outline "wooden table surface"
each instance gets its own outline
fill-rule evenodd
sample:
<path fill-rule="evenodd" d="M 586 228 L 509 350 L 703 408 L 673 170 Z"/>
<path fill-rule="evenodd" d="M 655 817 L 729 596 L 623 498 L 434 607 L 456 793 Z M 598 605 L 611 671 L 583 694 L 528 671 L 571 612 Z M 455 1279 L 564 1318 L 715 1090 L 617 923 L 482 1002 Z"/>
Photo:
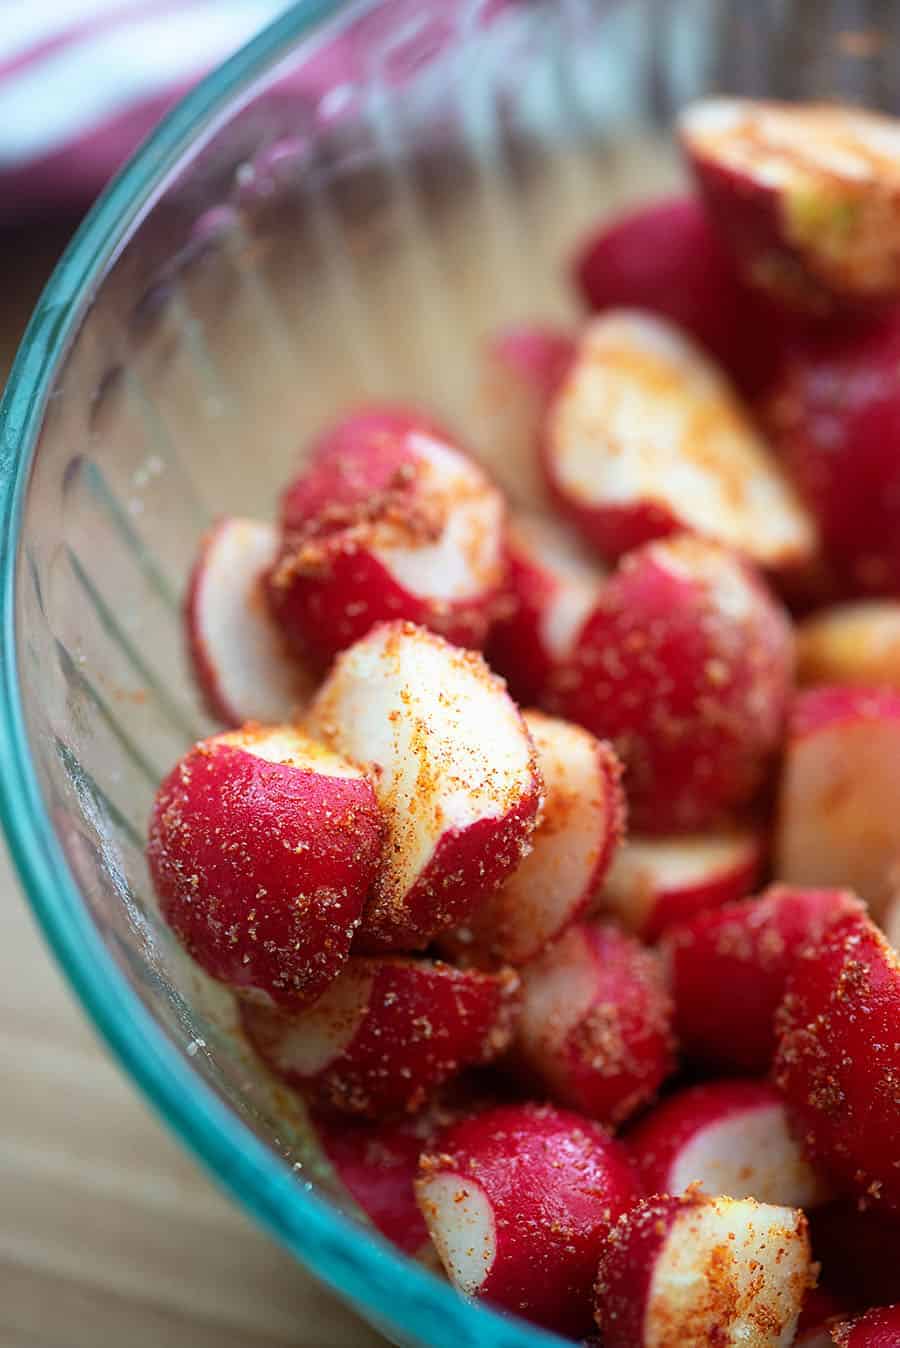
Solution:
<path fill-rule="evenodd" d="M 0 843 L 0 1230 L 0 1348 L 95 1348 L 103 1343 L 145 1348 L 374 1348 L 384 1342 L 311 1280 L 219 1194 L 151 1114 L 96 1039 L 41 941 Z M 56 225 L 29 230 L 26 238 L 1 237 L 3 280 L 0 304 L 0 380 L 1 384 L 30 306 L 68 231 Z"/>

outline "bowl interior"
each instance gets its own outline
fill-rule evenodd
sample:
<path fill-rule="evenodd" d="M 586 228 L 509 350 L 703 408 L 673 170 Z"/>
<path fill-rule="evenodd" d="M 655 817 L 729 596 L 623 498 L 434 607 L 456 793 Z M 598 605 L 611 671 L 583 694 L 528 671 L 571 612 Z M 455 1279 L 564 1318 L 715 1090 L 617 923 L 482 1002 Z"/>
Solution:
<path fill-rule="evenodd" d="M 709 88 L 791 95 L 841 93 L 885 104 L 890 83 L 878 53 L 839 44 L 839 27 L 817 19 L 815 60 L 800 61 L 811 35 L 797 4 L 794 24 L 777 29 L 760 14 L 747 26 L 739 4 L 575 0 L 567 4 L 386 0 L 380 6 L 303 4 L 186 102 L 131 165 L 85 226 L 44 297 L 10 384 L 4 409 L 5 534 L 5 814 L 30 895 L 77 987 L 111 1042 L 181 1132 L 257 1214 L 399 1342 L 439 1344 L 543 1343 L 544 1336 L 460 1303 L 436 1281 L 407 1267 L 315 1202 L 314 1192 L 355 1222 L 360 1217 L 312 1143 L 302 1110 L 264 1075 L 236 1033 L 231 999 L 192 967 L 159 918 L 145 871 L 143 840 L 154 787 L 188 742 L 213 731 L 186 668 L 179 611 L 198 535 L 220 513 L 272 516 L 278 490 L 317 430 L 352 403 L 376 399 L 412 400 L 454 422 L 515 497 L 521 486 L 491 450 L 496 415 L 480 365 L 485 336 L 505 322 L 573 318 L 564 263 L 577 236 L 598 216 L 677 186 L 681 172 L 664 128 L 679 104 Z"/>

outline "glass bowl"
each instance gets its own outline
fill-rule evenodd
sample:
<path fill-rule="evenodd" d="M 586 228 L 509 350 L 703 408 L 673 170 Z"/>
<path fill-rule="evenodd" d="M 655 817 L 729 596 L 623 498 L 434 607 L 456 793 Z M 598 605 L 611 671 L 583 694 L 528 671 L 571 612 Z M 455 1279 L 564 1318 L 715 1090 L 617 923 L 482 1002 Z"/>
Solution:
<path fill-rule="evenodd" d="M 456 422 L 515 496 L 519 485 L 491 452 L 491 414 L 479 382 L 479 349 L 491 328 L 522 319 L 564 320 L 575 313 L 563 263 L 577 235 L 598 215 L 671 188 L 681 174 L 665 133 L 678 106 L 708 89 L 786 97 L 840 96 L 889 108 L 896 97 L 897 7 L 886 4 L 726 3 L 715 0 L 385 0 L 379 5 L 306 0 L 203 83 L 159 127 L 87 217 L 38 303 L 0 410 L 0 761 L 3 820 L 27 895 L 68 977 L 111 1048 L 163 1116 L 223 1186 L 314 1272 L 398 1344 L 530 1348 L 559 1340 L 458 1298 L 438 1277 L 392 1250 L 369 1229 L 313 1145 L 301 1109 L 274 1087 L 241 1044 L 229 998 L 192 968 L 160 920 L 148 884 L 141 845 L 154 786 L 188 742 L 212 730 L 184 665 L 180 596 L 199 534 L 217 513 L 266 514 L 299 449 L 331 417 L 359 398 L 409 398 Z"/>

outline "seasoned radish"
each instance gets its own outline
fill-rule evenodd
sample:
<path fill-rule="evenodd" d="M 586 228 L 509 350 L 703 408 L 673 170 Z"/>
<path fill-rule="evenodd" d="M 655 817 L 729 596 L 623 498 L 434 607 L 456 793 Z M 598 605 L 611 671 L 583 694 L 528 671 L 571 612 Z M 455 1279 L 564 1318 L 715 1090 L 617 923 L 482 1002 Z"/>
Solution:
<path fill-rule="evenodd" d="M 786 882 L 804 885 L 848 885 L 867 901 L 877 919 L 897 890 L 900 841 L 897 819 L 897 802 L 900 797 L 900 692 L 856 685 L 813 688 L 797 698 L 789 726 L 774 841 L 775 873 Z"/>
<path fill-rule="evenodd" d="M 900 1175 L 897 1122 L 900 1111 L 900 958 L 867 916 L 853 914 L 832 925 L 795 960 L 776 1021 L 778 1044 L 773 1075 L 793 1112 L 808 1155 L 866 1203 L 900 1213 Z"/>
<path fill-rule="evenodd" d="M 727 240 L 745 279 L 790 309 L 823 316 L 838 308 L 866 308 L 897 299 L 900 289 L 900 122 L 859 108 L 826 104 L 799 105 L 714 97 L 689 107 L 680 120 L 681 139 L 713 218 Z"/>
<path fill-rule="evenodd" d="M 386 844 L 360 934 L 360 944 L 370 950 L 423 948 L 438 933 L 461 924 L 512 872 L 524 856 L 537 816 L 542 792 L 534 748 L 522 716 L 500 681 L 477 654 L 456 649 L 437 636 L 407 623 L 383 624 L 340 656 L 310 708 L 309 727 L 335 749 L 373 767 L 376 795 L 387 823 Z"/>
<path fill-rule="evenodd" d="M 250 1002 L 242 1008 L 242 1024 L 250 1043 L 275 1074 L 324 1108 L 377 1118 L 419 1110 L 436 1088 L 468 1066 L 488 1062 L 509 1045 L 517 1008 L 518 977 L 509 969 L 494 973 L 456 969 L 442 962 L 400 957 L 354 958 L 312 1007 L 294 1014 Z"/>
<path fill-rule="evenodd" d="M 481 425 L 483 442 L 481 456 L 512 501 L 528 511 L 544 507 L 546 495 L 539 455 L 540 439 L 547 408 L 574 356 L 576 340 L 569 334 L 547 325 L 531 324 L 506 329 L 494 335 L 488 344 L 477 399 L 477 416 Z"/>
<path fill-rule="evenodd" d="M 515 1065 L 553 1099 L 615 1128 L 652 1099 L 675 1065 L 671 1001 L 666 990 L 658 955 L 615 927 L 583 923 L 572 926 L 543 955 L 522 969 L 522 1008 L 513 1055 Z"/>
<path fill-rule="evenodd" d="M 384 826 L 372 786 L 357 766 L 289 726 L 250 726 L 199 742 L 181 759 L 157 791 L 149 829 L 148 862 L 163 914 L 195 960 L 210 976 L 285 1007 L 303 1006 L 315 1000 L 342 969 L 380 858 Z"/>
<path fill-rule="evenodd" d="M 536 956 L 582 913 L 612 859 L 624 828 L 624 802 L 620 785 L 621 768 L 611 748 L 581 728 L 532 710 L 523 714 L 537 752 L 538 767 L 544 784 L 544 807 L 532 840 L 532 850 L 497 892 L 485 900 L 471 915 L 465 928 L 454 933 L 454 947 L 463 952 L 520 965 Z"/>
<path fill-rule="evenodd" d="M 611 560 L 650 540 L 684 530 L 700 533 L 738 550 L 763 567 L 785 572 L 810 561 L 816 550 L 816 532 L 810 517 L 727 381 L 697 346 L 666 321 L 636 310 L 615 310 L 590 322 L 582 333 L 575 359 L 548 412 L 543 439 L 544 460 L 550 488 L 559 505 L 602 554 Z"/>
<path fill-rule="evenodd" d="M 624 764 L 631 821 L 640 833 L 690 832 L 720 824 L 732 810 L 749 800 L 765 780 L 773 754 L 779 745 L 791 683 L 793 645 L 788 617 L 761 581 L 736 555 L 711 542 L 687 534 L 643 547 L 626 557 L 602 589 L 595 608 L 582 627 L 574 650 L 552 678 L 548 700 L 551 709 L 612 741 Z"/>
<path fill-rule="evenodd" d="M 515 516 L 506 533 L 506 586 L 485 651 L 490 664 L 506 679 L 512 695 L 524 706 L 539 701 L 556 666 L 569 655 L 582 623 L 593 607 L 606 575 L 605 567 L 579 544 L 572 531 L 548 516 L 535 514 Z"/>
<path fill-rule="evenodd" d="M 819 527 L 824 553 L 840 587 L 846 592 L 897 597 L 900 593 L 900 385 L 896 375 L 900 357 L 900 322 L 895 314 L 891 320 L 861 329 L 851 327 L 825 340 L 795 344 L 766 402 L 767 426 L 786 468 Z"/>
<path fill-rule="evenodd" d="M 837 890 L 804 890 L 775 886 L 756 898 L 700 913 L 663 933 L 662 945 L 675 1005 L 675 1026 L 685 1055 L 728 1072 L 764 1073 L 769 1069 L 775 1049 L 774 1017 L 784 994 L 789 969 L 806 944 L 819 938 L 829 926 L 849 914 L 864 912 L 862 903 L 848 892 Z"/>
<path fill-rule="evenodd" d="M 900 602 L 869 600 L 835 606 L 812 615 L 799 625 L 796 642 L 798 679 L 801 685 L 855 683 L 900 689 Z"/>
<path fill-rule="evenodd" d="M 429 626 L 459 645 L 477 647 L 484 643 L 503 578 L 504 503 L 500 494 L 470 457 L 432 430 L 378 431 L 368 421 L 366 434 L 350 435 L 344 424 L 317 454 L 306 474 L 290 490 L 285 503 L 286 530 L 280 554 L 268 577 L 268 594 L 274 616 L 293 646 L 322 663 L 367 633 L 378 621 L 402 618 Z"/>
<path fill-rule="evenodd" d="M 720 907 L 743 897 L 753 890 L 764 859 L 764 842 L 759 830 L 750 828 L 734 829 L 717 833 L 654 838 L 628 837 L 618 850 L 592 908 L 599 915 L 610 915 L 645 941 L 654 942 L 667 927 L 686 920 L 704 909 Z"/>
<path fill-rule="evenodd" d="M 774 328 L 764 307 L 739 279 L 734 264 L 699 199 L 688 196 L 655 200 L 599 225 L 584 239 L 573 261 L 573 281 L 587 307 L 596 312 L 619 308 L 642 309 L 668 320 L 704 348 L 749 396 L 760 392 L 774 373 L 777 354 Z"/>
<path fill-rule="evenodd" d="M 212 716 L 234 728 L 249 720 L 274 723 L 290 719 L 309 699 L 313 690 L 312 678 L 288 648 L 266 605 L 263 579 L 277 552 L 278 536 L 272 525 L 230 516 L 220 521 L 205 536 L 192 573 L 185 606 L 185 623 L 194 673 Z"/>
<path fill-rule="evenodd" d="M 833 1326 L 831 1330 L 832 1341 L 840 1348 L 895 1348 L 900 1342 L 900 1303 L 890 1306 L 872 1309 L 862 1315 L 851 1320 L 845 1320 Z"/>
<path fill-rule="evenodd" d="M 434 1153 L 424 1156 L 416 1193 L 434 1244 L 451 1281 L 465 1295 L 486 1300 L 561 1334 L 575 1337 L 587 1334 L 591 1326 L 591 1287 L 598 1259 L 611 1225 L 640 1192 L 625 1153 L 601 1128 L 577 1116 L 545 1105 L 517 1104 L 495 1108 L 459 1123 L 442 1136 Z"/>
<path fill-rule="evenodd" d="M 761 1202 L 805 1208 L 820 1204 L 829 1197 L 828 1186 L 804 1158 L 799 1144 L 791 1134 L 783 1098 L 769 1083 L 753 1080 L 731 1080 L 689 1087 L 661 1102 L 637 1125 L 628 1138 L 630 1154 L 648 1193 L 682 1194 L 693 1188 L 710 1195 L 727 1194 L 734 1198 L 752 1197 Z"/>
<path fill-rule="evenodd" d="M 600 1260 L 596 1286 L 596 1316 L 605 1348 L 707 1348 L 712 1344 L 774 1348 L 791 1345 L 803 1300 L 812 1275 L 806 1218 L 795 1209 L 728 1197 L 711 1197 L 697 1193 L 680 1196 L 660 1196 L 638 1201 L 614 1226 Z"/>

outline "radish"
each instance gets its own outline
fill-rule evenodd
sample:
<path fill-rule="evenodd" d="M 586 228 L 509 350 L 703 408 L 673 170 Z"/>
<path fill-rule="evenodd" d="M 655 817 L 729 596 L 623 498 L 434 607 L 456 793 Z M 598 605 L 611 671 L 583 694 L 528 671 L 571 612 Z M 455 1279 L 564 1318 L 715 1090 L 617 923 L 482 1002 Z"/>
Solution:
<path fill-rule="evenodd" d="M 708 908 L 720 907 L 750 894 L 760 872 L 764 855 L 763 839 L 758 829 L 737 828 L 717 833 L 651 838 L 630 836 L 618 850 L 593 906 L 594 914 L 610 915 L 645 941 L 654 942 L 666 928 Z"/>
<path fill-rule="evenodd" d="M 768 1083 L 754 1080 L 729 1080 L 688 1087 L 665 1099 L 638 1123 L 628 1138 L 631 1157 L 648 1193 L 682 1194 L 692 1189 L 711 1195 L 726 1194 L 734 1198 L 754 1198 L 760 1202 L 807 1208 L 821 1203 L 829 1197 L 828 1186 L 812 1169 L 790 1131 L 783 1097 Z"/>
<path fill-rule="evenodd" d="M 514 1050 L 515 1065 L 553 1099 L 611 1127 L 618 1126 L 654 1097 L 659 1087 L 675 1067 L 671 1001 L 666 991 L 658 956 L 615 927 L 582 923 L 572 926 L 543 955 L 522 969 L 522 1010 Z"/>
<path fill-rule="evenodd" d="M 494 335 L 488 344 L 476 401 L 476 415 L 480 424 L 484 460 L 512 501 L 529 510 L 541 509 L 545 504 L 545 489 L 539 461 L 539 445 L 547 408 L 574 356 L 575 340 L 570 334 L 547 325 L 535 323 L 508 328 Z"/>
<path fill-rule="evenodd" d="M 900 602 L 869 600 L 834 606 L 813 615 L 801 623 L 797 631 L 797 670 L 801 684 L 855 684 L 889 686 L 900 690 Z"/>
<path fill-rule="evenodd" d="M 774 842 L 775 870 L 780 879 L 795 884 L 815 886 L 840 884 L 853 888 L 868 904 L 877 919 L 896 891 L 900 846 L 895 805 L 900 796 L 900 691 L 853 685 L 816 688 L 797 697 L 788 731 Z"/>
<path fill-rule="evenodd" d="M 366 950 L 423 948 L 440 932 L 459 925 L 503 882 L 522 860 L 536 821 L 542 791 L 534 749 L 522 716 L 499 680 L 476 654 L 455 649 L 438 636 L 410 624 L 381 624 L 339 657 L 309 710 L 308 727 L 336 750 L 372 767 L 375 792 L 388 826 L 385 847 L 357 944 Z"/>
<path fill-rule="evenodd" d="M 703 912 L 663 933 L 662 945 L 675 1005 L 675 1027 L 685 1055 L 728 1072 L 763 1073 L 769 1069 L 775 1050 L 774 1016 L 783 997 L 790 968 L 802 948 L 848 914 L 861 913 L 864 907 L 850 892 L 835 890 L 806 890 L 775 886 L 756 898 Z"/>
<path fill-rule="evenodd" d="M 612 1223 L 638 1195 L 636 1181 L 624 1151 L 598 1127 L 576 1115 L 544 1105 L 515 1104 L 494 1108 L 451 1127 L 438 1142 L 435 1153 L 423 1157 L 416 1194 L 434 1243 L 451 1282 L 466 1296 L 486 1300 L 560 1334 L 574 1337 L 588 1334 L 591 1324 L 591 1287 L 599 1255 Z"/>
<path fill-rule="evenodd" d="M 729 244 L 745 279 L 787 308 L 815 316 L 883 304 L 900 296 L 900 125 L 894 119 L 857 108 L 828 104 L 799 105 L 734 98 L 712 98 L 690 106 L 680 119 L 681 140 L 713 218 Z"/>
<path fill-rule="evenodd" d="M 507 680 L 512 695 L 524 706 L 540 700 L 553 670 L 571 651 L 582 623 L 592 609 L 606 575 L 605 568 L 580 545 L 570 530 L 544 515 L 519 515 L 510 523 L 506 541 L 506 586 L 485 651 L 490 664 Z"/>
<path fill-rule="evenodd" d="M 791 683 L 792 645 L 789 619 L 761 581 L 737 556 L 709 541 L 683 535 L 643 547 L 626 557 L 602 589 L 595 608 L 582 627 L 571 657 L 562 663 L 551 681 L 547 702 L 552 710 L 610 740 L 626 767 L 625 782 L 632 824 L 641 833 L 695 832 L 726 820 L 732 810 L 748 801 L 765 780 L 781 737 Z"/>
<path fill-rule="evenodd" d="M 194 673 L 212 717 L 233 728 L 247 721 L 280 722 L 288 719 L 309 700 L 313 689 L 312 678 L 287 647 L 268 610 L 262 581 L 276 554 L 279 539 L 272 525 L 230 516 L 218 522 L 204 537 L 189 583 L 185 609 L 186 632 Z"/>
<path fill-rule="evenodd" d="M 900 952 L 900 893 L 897 893 L 889 902 L 884 910 L 880 924 L 888 941 L 894 949 Z"/>
<path fill-rule="evenodd" d="M 853 1199 L 842 1199 L 815 1210 L 809 1215 L 814 1255 L 822 1263 L 822 1275 L 829 1287 L 854 1309 L 891 1302 L 898 1292 L 898 1269 L 900 1265 L 900 1218 Z"/>
<path fill-rule="evenodd" d="M 699 200 L 685 195 L 645 203 L 610 221 L 602 221 L 583 241 L 573 261 L 573 281 L 586 306 L 596 312 L 622 308 L 643 309 L 668 320 L 705 349 L 749 396 L 759 393 L 773 375 L 777 355 L 772 324 L 764 307 L 739 279 L 733 263 Z"/>
<path fill-rule="evenodd" d="M 812 1279 L 806 1219 L 801 1212 L 787 1207 L 694 1193 L 641 1200 L 618 1220 L 601 1255 L 596 1287 L 596 1315 L 605 1348 L 707 1348 L 710 1344 L 750 1345 L 754 1348 L 787 1348 L 792 1342 L 805 1292 Z"/>
<path fill-rule="evenodd" d="M 808 1156 L 868 1204 L 900 1213 L 900 1175 L 897 1121 L 900 1104 L 900 958 L 874 924 L 862 914 L 852 914 L 835 923 L 796 957 L 776 1023 L 778 1043 L 773 1075 L 795 1117 Z"/>
<path fill-rule="evenodd" d="M 818 546 L 813 522 L 724 376 L 690 340 L 666 321 L 637 310 L 614 310 L 591 321 L 582 333 L 575 359 L 547 414 L 544 435 L 544 462 L 551 491 L 559 506 L 604 557 L 613 560 L 645 542 L 685 530 L 701 533 L 741 552 L 760 566 L 787 572 L 811 561 Z"/>
<path fill-rule="evenodd" d="M 158 788 L 149 829 L 148 861 L 162 912 L 193 958 L 210 976 L 285 1007 L 304 1006 L 320 996 L 345 963 L 381 853 L 383 823 L 372 786 L 358 767 L 289 726 L 250 726 L 199 742 L 184 756 Z"/>
<path fill-rule="evenodd" d="M 804 1301 L 794 1342 L 794 1348 L 833 1348 L 834 1341 L 828 1323 L 846 1314 L 847 1310 L 846 1304 L 820 1285 L 809 1290 Z M 817 1254 L 813 1240 L 813 1252 Z"/>
<path fill-rule="evenodd" d="M 842 1321 L 831 1329 L 832 1341 L 840 1348 L 895 1348 L 900 1342 L 900 1303 L 895 1305 L 872 1309 L 855 1319 Z"/>
<path fill-rule="evenodd" d="M 454 933 L 454 947 L 466 954 L 499 959 L 518 966 L 535 957 L 582 913 L 610 863 L 624 830 L 624 802 L 620 785 L 621 768 L 610 747 L 579 727 L 532 710 L 523 714 L 536 749 L 545 795 L 542 815 L 532 838 L 532 849 L 501 888 L 483 902 L 471 915 L 465 928 Z"/>
<path fill-rule="evenodd" d="M 282 630 L 300 652 L 321 664 L 365 634 L 379 621 L 402 618 L 436 629 L 457 644 L 475 647 L 484 644 L 503 578 L 504 503 L 500 494 L 470 457 L 431 430 L 411 429 L 399 433 L 377 429 L 377 418 L 368 419 L 365 432 L 352 437 L 345 422 L 315 457 L 305 477 L 293 485 L 285 502 L 286 530 L 280 554 L 268 577 L 268 592 L 272 610 Z"/>
<path fill-rule="evenodd" d="M 823 550 L 844 592 L 900 596 L 900 390 L 895 373 L 900 362 L 900 322 L 895 316 L 885 322 L 863 328 L 843 328 L 829 340 L 795 345 L 767 401 L 767 427 L 785 465 L 819 529 Z"/>
<path fill-rule="evenodd" d="M 252 1003 L 242 1007 L 242 1026 L 251 1044 L 273 1073 L 320 1106 L 343 1113 L 379 1118 L 421 1109 L 436 1088 L 469 1066 L 488 1062 L 508 1046 L 517 1009 L 518 977 L 509 969 L 494 973 L 457 969 L 441 962 L 400 957 L 354 958 L 313 1006 L 295 1014 Z"/>

